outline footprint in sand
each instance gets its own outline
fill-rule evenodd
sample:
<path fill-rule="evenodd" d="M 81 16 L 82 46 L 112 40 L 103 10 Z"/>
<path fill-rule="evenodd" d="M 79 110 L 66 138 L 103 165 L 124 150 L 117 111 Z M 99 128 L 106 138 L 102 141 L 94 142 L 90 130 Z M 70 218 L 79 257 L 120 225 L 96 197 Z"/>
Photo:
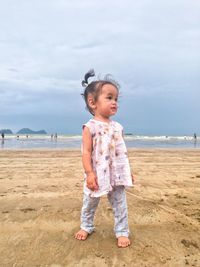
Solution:
<path fill-rule="evenodd" d="M 186 199 L 187 197 L 188 196 L 184 196 L 177 193 L 176 195 L 175 193 L 175 197 L 181 199 Z"/>
<path fill-rule="evenodd" d="M 196 248 L 199 249 L 199 247 L 196 242 L 187 240 L 186 239 L 182 239 L 181 242 L 185 247 L 190 248 L 188 247 L 192 246 Z"/>
<path fill-rule="evenodd" d="M 30 211 L 36 211 L 36 209 L 32 208 L 23 208 L 25 209 L 21 209 L 19 210 L 25 213 L 30 212 L 28 211 L 32 212 Z"/>

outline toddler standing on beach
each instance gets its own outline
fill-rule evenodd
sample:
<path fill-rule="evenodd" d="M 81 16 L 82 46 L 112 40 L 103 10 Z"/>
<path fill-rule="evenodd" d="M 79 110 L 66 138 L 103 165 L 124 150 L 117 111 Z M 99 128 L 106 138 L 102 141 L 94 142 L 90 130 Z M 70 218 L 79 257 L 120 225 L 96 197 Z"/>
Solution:
<path fill-rule="evenodd" d="M 123 137 L 123 127 L 119 124 L 109 118 L 117 113 L 118 105 L 119 85 L 115 82 L 109 79 L 102 80 L 98 80 L 88 83 L 88 78 L 95 76 L 93 69 L 86 74 L 82 85 L 86 87 L 83 94 L 84 99 L 88 110 L 94 116 L 87 123 L 83 125 L 82 144 L 82 161 L 85 172 L 84 193 L 83 203 L 81 215 L 81 229 L 75 234 L 75 238 L 79 240 L 86 240 L 89 234 L 93 233 L 94 227 L 94 215 L 101 196 L 106 195 L 113 209 L 115 222 L 115 226 L 114 229 L 117 240 L 118 247 L 127 247 L 130 245 L 128 221 L 128 216 L 125 187 L 133 185 L 127 152 Z"/>

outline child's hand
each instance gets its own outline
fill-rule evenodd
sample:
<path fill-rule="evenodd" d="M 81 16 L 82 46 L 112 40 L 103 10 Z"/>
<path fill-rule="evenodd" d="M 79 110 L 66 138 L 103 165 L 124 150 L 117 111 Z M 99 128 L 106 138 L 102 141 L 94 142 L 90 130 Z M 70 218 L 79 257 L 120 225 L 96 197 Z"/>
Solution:
<path fill-rule="evenodd" d="M 136 180 L 136 178 L 134 174 L 131 174 L 132 180 L 133 185 L 134 184 Z"/>
<path fill-rule="evenodd" d="M 86 178 L 87 183 L 87 187 L 91 190 L 93 191 L 97 191 L 99 187 L 98 188 L 97 177 L 94 172 L 91 172 L 87 174 L 87 180 Z"/>

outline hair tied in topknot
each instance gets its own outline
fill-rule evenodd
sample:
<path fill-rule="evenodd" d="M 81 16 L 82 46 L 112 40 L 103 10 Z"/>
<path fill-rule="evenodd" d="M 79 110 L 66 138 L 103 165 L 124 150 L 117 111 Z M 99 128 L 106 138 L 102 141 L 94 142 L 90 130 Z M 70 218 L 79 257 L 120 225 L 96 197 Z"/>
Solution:
<path fill-rule="evenodd" d="M 91 69 L 85 74 L 84 79 L 82 82 L 82 86 L 85 87 L 88 85 L 88 80 L 90 77 L 94 77 L 95 75 L 94 69 Z"/>

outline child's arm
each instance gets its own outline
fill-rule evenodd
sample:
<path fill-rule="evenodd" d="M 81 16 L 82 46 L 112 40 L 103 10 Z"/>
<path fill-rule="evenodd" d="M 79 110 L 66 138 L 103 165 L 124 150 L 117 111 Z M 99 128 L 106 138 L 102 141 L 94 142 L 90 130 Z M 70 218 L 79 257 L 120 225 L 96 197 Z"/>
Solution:
<path fill-rule="evenodd" d="M 82 161 L 85 172 L 87 177 L 86 179 L 88 188 L 94 191 L 98 190 L 97 176 L 93 170 L 92 163 L 92 157 L 91 159 L 92 153 L 92 138 L 89 130 L 88 127 L 84 127 L 83 130 L 83 148 Z"/>
<path fill-rule="evenodd" d="M 134 184 L 136 180 L 136 176 L 132 173 L 131 172 L 132 183 Z M 124 133 L 122 129 L 122 137 L 124 140 Z"/>

